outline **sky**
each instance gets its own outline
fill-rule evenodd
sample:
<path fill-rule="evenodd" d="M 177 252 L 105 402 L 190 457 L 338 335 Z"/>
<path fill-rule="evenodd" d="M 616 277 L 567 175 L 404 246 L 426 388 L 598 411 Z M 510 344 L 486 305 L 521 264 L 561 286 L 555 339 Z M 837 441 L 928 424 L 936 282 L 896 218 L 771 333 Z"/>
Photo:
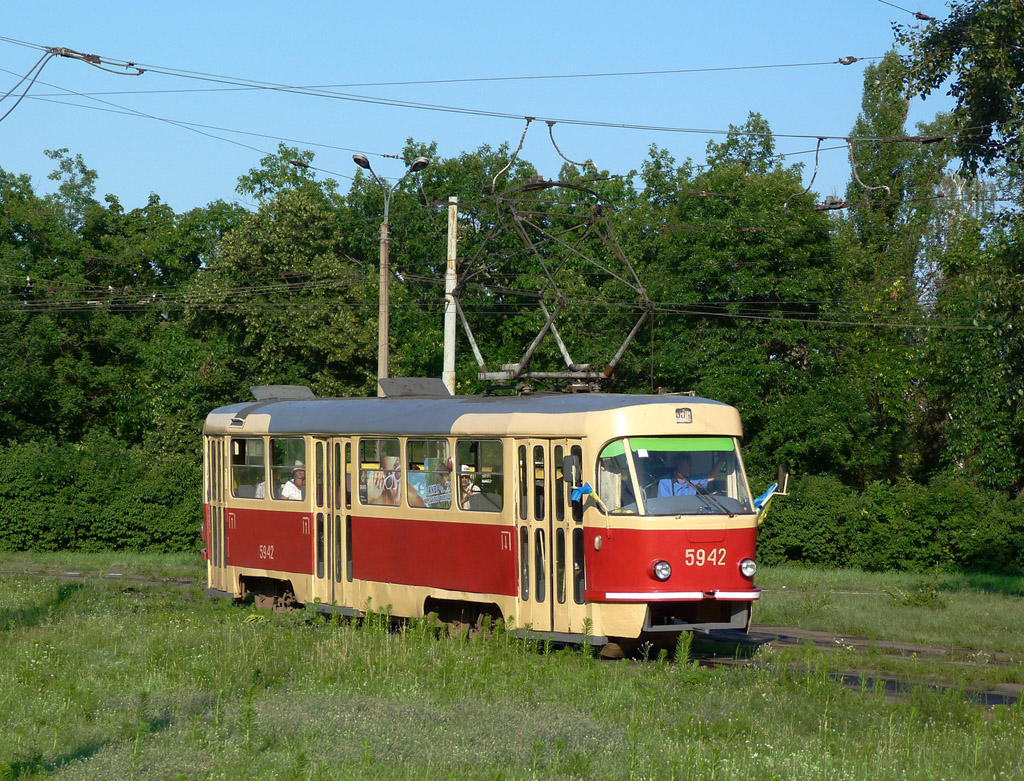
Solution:
<path fill-rule="evenodd" d="M 768 121 L 787 164 L 804 163 L 804 184 L 822 196 L 843 193 L 852 176 L 845 141 L 824 140 L 814 176 L 817 137 L 849 135 L 860 109 L 864 68 L 893 47 L 892 23 L 914 24 L 913 10 L 943 19 L 948 9 L 938 2 L 847 0 L 836 2 L 591 2 L 406 2 L 181 0 L 171 3 L 110 0 L 35 0 L 30 3 L 5 3 L 0 13 L 0 96 L 15 88 L 0 107 L 0 169 L 30 176 L 38 193 L 54 190 L 46 175 L 55 167 L 43 150 L 66 148 L 98 172 L 97 197 L 113 193 L 127 209 L 143 206 L 154 192 L 178 213 L 220 199 L 252 205 L 234 191 L 239 179 L 282 142 L 314 152 L 318 176 L 335 178 L 345 192 L 356 169 L 351 154 L 364 153 L 378 175 L 395 180 L 406 170 L 397 156 L 408 138 L 436 145 L 441 158 L 509 143 L 545 177 L 555 179 L 564 160 L 593 160 L 599 168 L 623 175 L 640 168 L 653 143 L 681 161 L 704 162 L 707 144 L 757 111 Z M 937 96 L 913 103 L 907 130 L 949 108 L 948 99 Z M 34 72 L 47 46 L 100 56 L 113 73 L 76 58 L 54 57 Z M 318 90 L 252 89 L 255 84 Z M 125 63 L 134 63 L 146 72 L 135 76 Z M 14 105 L 32 77 L 36 76 L 25 98 Z M 859 58 L 849 66 L 836 62 L 845 57 Z M 523 138 L 526 116 L 536 117 Z"/>

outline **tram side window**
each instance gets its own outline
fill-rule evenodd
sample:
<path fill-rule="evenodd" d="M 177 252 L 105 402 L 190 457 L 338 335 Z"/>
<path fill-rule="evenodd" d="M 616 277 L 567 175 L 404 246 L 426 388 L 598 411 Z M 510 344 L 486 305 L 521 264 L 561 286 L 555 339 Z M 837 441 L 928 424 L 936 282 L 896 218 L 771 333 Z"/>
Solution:
<path fill-rule="evenodd" d="M 231 481 L 232 495 L 237 498 L 264 498 L 266 487 L 265 456 L 263 438 L 232 438 L 231 443 Z"/>
<path fill-rule="evenodd" d="M 497 512 L 502 510 L 504 503 L 504 472 L 502 442 L 495 440 L 476 440 L 460 439 L 457 443 L 457 459 L 459 479 L 459 505 L 461 509 L 474 511 Z"/>
<path fill-rule="evenodd" d="M 564 520 L 565 510 L 565 487 L 563 469 L 563 449 L 560 445 L 555 447 L 553 465 L 555 472 L 553 484 L 555 499 L 553 506 L 555 516 L 555 520 L 560 521 Z"/>
<path fill-rule="evenodd" d="M 533 451 L 534 455 L 533 460 L 534 490 L 534 518 L 539 521 L 544 520 L 545 516 L 545 448 L 540 445 L 535 445 Z"/>
<path fill-rule="evenodd" d="M 278 500 L 305 500 L 306 482 L 306 462 L 305 441 L 301 438 L 271 438 L 271 497 Z"/>
<path fill-rule="evenodd" d="M 451 509 L 451 462 L 448 439 L 408 439 L 406 469 L 408 506 L 435 509 Z"/>
<path fill-rule="evenodd" d="M 612 512 L 622 511 L 627 512 L 637 512 L 637 506 L 623 441 L 617 440 L 606 446 L 600 454 L 598 462 L 598 494 L 605 506 Z"/>
<path fill-rule="evenodd" d="M 400 503 L 403 483 L 400 444 L 398 439 L 361 439 L 359 443 L 359 485 L 360 499 L 363 504 L 396 506 Z"/>
<path fill-rule="evenodd" d="M 572 516 L 575 523 L 580 524 L 583 522 L 583 503 L 582 494 L 579 498 L 573 499 L 569 493 L 572 507 Z M 582 448 L 578 445 L 573 445 L 570 450 L 571 455 L 575 456 L 578 463 L 583 464 Z"/>

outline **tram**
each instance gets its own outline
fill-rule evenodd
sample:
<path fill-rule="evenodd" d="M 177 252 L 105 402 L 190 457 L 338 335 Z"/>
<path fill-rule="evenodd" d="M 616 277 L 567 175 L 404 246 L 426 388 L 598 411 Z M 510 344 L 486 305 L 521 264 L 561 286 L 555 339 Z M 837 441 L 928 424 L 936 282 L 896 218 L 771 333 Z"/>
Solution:
<path fill-rule="evenodd" d="M 393 617 L 422 617 L 434 612 L 441 621 L 474 623 L 487 615 L 525 636 L 599 645 L 672 640 L 685 630 L 749 629 L 751 606 L 761 593 L 753 583 L 758 516 L 771 494 L 752 499 L 740 454 L 741 420 L 734 406 L 695 396 L 543 393 L 515 396 L 451 396 L 437 383 L 394 383 L 384 398 L 316 398 L 307 387 L 257 386 L 253 400 L 212 410 L 204 426 L 205 551 L 209 593 L 266 606 L 312 604 L 322 611 L 356 616 L 368 609 L 389 611 Z"/>

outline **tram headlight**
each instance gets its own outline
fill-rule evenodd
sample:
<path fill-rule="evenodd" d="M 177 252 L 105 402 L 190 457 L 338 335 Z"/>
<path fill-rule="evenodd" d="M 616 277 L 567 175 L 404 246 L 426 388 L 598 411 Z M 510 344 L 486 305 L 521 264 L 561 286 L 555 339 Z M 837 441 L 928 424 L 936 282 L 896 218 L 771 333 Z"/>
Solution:
<path fill-rule="evenodd" d="M 671 565 L 666 561 L 660 560 L 655 562 L 652 568 L 652 575 L 659 581 L 665 582 L 671 577 L 672 571 Z"/>
<path fill-rule="evenodd" d="M 748 578 L 752 578 L 756 572 L 757 566 L 754 560 L 749 558 L 741 560 L 740 567 L 740 571 L 743 576 Z"/>

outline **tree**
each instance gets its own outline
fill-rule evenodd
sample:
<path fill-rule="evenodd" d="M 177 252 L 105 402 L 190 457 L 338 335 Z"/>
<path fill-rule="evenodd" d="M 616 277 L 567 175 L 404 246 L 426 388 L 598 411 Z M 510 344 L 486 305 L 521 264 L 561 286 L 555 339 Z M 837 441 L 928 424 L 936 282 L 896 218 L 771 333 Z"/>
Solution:
<path fill-rule="evenodd" d="M 962 198 L 964 192 L 984 193 L 984 183 L 971 181 L 976 173 L 986 173 L 1007 186 L 1019 203 L 1024 159 L 1024 4 L 1011 0 L 953 0 L 947 20 L 929 22 L 921 31 L 897 25 L 897 40 L 908 47 L 906 81 L 913 92 L 926 96 L 946 82 L 955 101 L 955 148 L 970 178 L 955 189 L 960 194 L 946 214 L 949 229 L 945 250 L 932 256 L 938 279 L 935 289 L 934 312 L 963 326 L 929 342 L 932 385 L 943 404 L 944 415 L 936 417 L 935 427 L 941 442 L 936 457 L 940 465 L 990 487 L 1017 494 L 1024 489 L 1024 445 L 1019 434 L 1024 403 L 1024 353 L 1020 335 L 1024 327 L 1019 241 L 1024 235 L 1024 223 L 1019 212 L 986 210 L 983 198 Z"/>
<path fill-rule="evenodd" d="M 312 166 L 315 156 L 313 152 L 292 147 L 279 142 L 277 154 L 268 155 L 261 159 L 259 168 L 254 168 L 239 178 L 236 190 L 239 194 L 253 196 L 260 204 L 265 203 L 284 191 L 295 190 L 314 190 L 333 196 L 336 192 L 338 183 L 329 178 L 317 183 L 315 176 L 317 170 Z"/>
<path fill-rule="evenodd" d="M 948 92 L 957 102 L 954 111 L 958 132 L 956 140 L 959 157 L 971 174 L 998 165 L 1002 160 L 1018 169 L 1024 166 L 1024 50 L 1021 45 L 1024 35 L 1024 5 L 1018 0 L 952 0 L 948 19 L 929 21 L 923 28 L 895 25 L 896 40 L 910 51 L 903 59 L 907 70 L 907 82 L 913 93 L 926 96 L 945 83 L 949 83 Z"/>
<path fill-rule="evenodd" d="M 955 327 L 937 334 L 927 341 L 926 363 L 930 386 L 941 414 L 936 416 L 935 428 L 938 439 L 937 467 L 965 477 L 978 484 L 1018 497 L 1024 489 L 1024 320 L 1021 315 L 1024 310 L 1024 267 L 1019 248 L 1024 232 L 1023 221 L 965 215 L 956 236 L 940 259 L 943 279 L 934 304 L 935 317 Z"/>
<path fill-rule="evenodd" d="M 287 171 L 287 161 L 303 156 L 284 147 L 279 157 L 264 160 L 264 168 L 243 178 L 243 182 L 264 182 L 259 210 L 247 214 L 220 240 L 217 252 L 206 259 L 202 276 L 190 290 L 186 315 L 188 332 L 215 345 L 229 345 L 239 390 L 251 384 L 308 383 L 321 395 L 363 395 L 373 388 L 373 312 L 376 304 L 367 288 L 372 279 L 365 268 L 347 254 L 343 203 L 330 184 L 322 185 L 304 177 L 280 187 L 275 175 Z"/>
<path fill-rule="evenodd" d="M 876 478 L 921 477 L 928 465 L 922 451 L 929 450 L 927 420 L 930 408 L 927 385 L 920 365 L 922 336 L 911 328 L 926 316 L 926 292 L 922 287 L 935 250 L 927 244 L 939 203 L 936 199 L 952 151 L 949 143 L 922 144 L 903 141 L 909 104 L 904 83 L 905 67 L 895 52 L 890 52 L 878 63 L 865 68 L 862 109 L 851 132 L 851 164 L 854 177 L 845 191 L 849 209 L 835 220 L 836 232 L 833 245 L 849 280 L 845 296 L 846 307 L 864 326 L 850 329 L 842 345 L 849 378 L 861 389 L 875 438 L 871 469 L 865 471 L 865 483 Z M 921 134 L 938 134 L 946 125 L 942 116 L 932 124 L 919 126 Z"/>
<path fill-rule="evenodd" d="M 81 226 L 89 209 L 98 205 L 95 199 L 95 183 L 98 177 L 97 172 L 86 166 L 81 155 L 77 153 L 72 159 L 67 148 L 56 150 L 45 150 L 46 156 L 58 162 L 58 168 L 49 174 L 48 178 L 59 183 L 57 192 L 46 199 L 59 207 L 69 228 L 76 229 Z"/>
<path fill-rule="evenodd" d="M 643 378 L 650 370 L 659 386 L 678 391 L 693 389 L 700 395 L 734 403 L 743 413 L 750 471 L 766 473 L 780 460 L 788 461 L 800 472 L 837 473 L 849 480 L 862 480 L 865 465 L 874 463 L 874 436 L 859 389 L 845 374 L 840 333 L 815 321 L 828 318 L 849 284 L 831 249 L 828 217 L 813 209 L 814 195 L 803 192 L 799 166 L 784 167 L 775 152 L 770 130 L 761 117 L 753 113 L 743 126 L 733 127 L 724 142 L 708 144 L 708 169 L 697 174 L 689 161 L 677 167 L 669 156 L 655 149 L 642 173 L 650 201 L 630 215 L 635 226 L 627 241 L 631 254 L 639 258 L 642 279 L 657 305 L 649 355 L 636 349 L 623 364 Z"/>
<path fill-rule="evenodd" d="M 512 290 L 518 285 L 528 289 L 533 281 L 518 277 L 522 269 L 510 263 L 524 257 L 522 243 L 507 224 L 495 195 L 537 173 L 533 166 L 519 158 L 512 162 L 507 144 L 495 149 L 485 145 L 451 158 L 436 158 L 436 145 L 419 143 L 409 139 L 402 155 L 405 167 L 418 155 L 432 159 L 423 173 L 407 178 L 393 196 L 390 209 L 391 241 L 390 265 L 394 275 L 390 289 L 391 306 L 392 374 L 396 376 L 441 376 L 443 353 L 444 278 L 447 250 L 447 198 L 458 197 L 458 297 L 489 365 L 516 360 L 529 340 L 523 342 L 518 314 L 523 299 Z M 380 184 L 358 172 L 341 215 L 347 251 L 370 269 L 377 269 L 380 224 L 383 212 L 383 196 Z M 477 379 L 477 367 L 460 328 L 457 370 L 460 393 L 483 386 Z"/>

